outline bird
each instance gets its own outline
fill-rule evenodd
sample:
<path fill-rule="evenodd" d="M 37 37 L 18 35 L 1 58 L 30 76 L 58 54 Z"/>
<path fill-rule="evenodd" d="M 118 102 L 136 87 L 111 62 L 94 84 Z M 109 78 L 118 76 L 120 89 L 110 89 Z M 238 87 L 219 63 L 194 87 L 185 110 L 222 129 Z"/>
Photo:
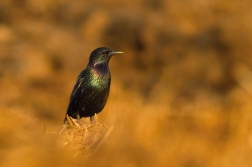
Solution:
<path fill-rule="evenodd" d="M 124 52 L 112 50 L 106 47 L 100 47 L 91 52 L 89 60 L 87 67 L 83 70 L 81 72 L 78 76 L 73 88 L 72 92 L 70 96 L 70 99 L 64 121 L 65 123 L 67 120 L 67 115 L 73 118 L 78 120 L 84 117 L 90 117 L 90 122 L 94 122 L 95 115 L 102 111 L 105 106 L 109 96 L 111 79 L 111 75 L 108 64 L 112 56 L 118 54 L 124 53 Z"/>

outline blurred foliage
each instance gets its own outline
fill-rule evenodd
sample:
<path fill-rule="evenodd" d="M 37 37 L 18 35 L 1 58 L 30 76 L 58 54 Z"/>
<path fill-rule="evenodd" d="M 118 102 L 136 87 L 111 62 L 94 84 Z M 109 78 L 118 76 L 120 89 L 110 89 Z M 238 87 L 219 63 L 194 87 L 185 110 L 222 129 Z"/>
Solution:
<path fill-rule="evenodd" d="M 0 5 L 0 100 L 1 125 L 0 132 L 1 162 L 2 166 L 85 166 L 174 166 L 193 167 L 216 166 L 252 166 L 252 153 L 251 112 L 252 77 L 251 72 L 252 36 L 251 9 L 252 1 L 245 0 L 237 1 L 212 0 L 202 1 L 193 0 L 173 1 L 169 0 L 105 1 L 28 0 L 1 0 Z M 123 55 L 113 57 L 110 62 L 110 68 L 112 75 L 111 91 L 108 103 L 103 111 L 97 117 L 102 122 L 109 122 L 116 127 L 103 146 L 92 159 L 74 158 L 65 151 L 55 147 L 52 139 L 44 140 L 43 131 L 43 120 L 47 120 L 47 130 L 56 131 L 62 125 L 71 90 L 77 76 L 82 69 L 86 67 L 91 51 L 100 46 L 106 46 L 112 49 L 124 51 Z"/>

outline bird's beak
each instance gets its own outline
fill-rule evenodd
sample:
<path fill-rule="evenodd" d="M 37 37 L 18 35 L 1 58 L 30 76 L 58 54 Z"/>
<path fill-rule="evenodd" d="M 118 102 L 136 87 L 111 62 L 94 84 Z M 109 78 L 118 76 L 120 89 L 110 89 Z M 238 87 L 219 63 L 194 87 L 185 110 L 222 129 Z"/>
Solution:
<path fill-rule="evenodd" d="M 113 55 L 117 54 L 121 54 L 125 52 L 119 51 L 113 51 L 112 54 Z"/>
<path fill-rule="evenodd" d="M 125 53 L 121 51 L 116 51 L 114 53 L 116 54 Z"/>

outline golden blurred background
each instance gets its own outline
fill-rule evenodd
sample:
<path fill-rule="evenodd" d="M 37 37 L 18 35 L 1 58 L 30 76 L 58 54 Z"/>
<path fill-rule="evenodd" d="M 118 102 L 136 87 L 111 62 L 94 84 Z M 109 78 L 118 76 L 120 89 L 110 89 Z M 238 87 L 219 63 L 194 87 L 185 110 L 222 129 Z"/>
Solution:
<path fill-rule="evenodd" d="M 73 1 L 61 0 L 0 0 L 0 7 L 0 149 L 0 165 L 5 167 L 14 166 L 24 167 L 31 166 L 41 167 L 48 166 L 73 167 L 86 166 L 104 166 L 137 167 L 141 166 L 206 167 L 219 166 L 223 167 L 252 166 L 252 134 L 251 130 L 252 92 L 252 74 L 251 70 L 252 62 L 251 56 L 252 52 L 252 1 L 246 0 L 237 1 L 213 0 L 200 1 L 194 0 L 173 1 L 169 0 L 144 0 L 128 1 L 124 0 L 92 1 L 77 0 Z M 55 132 L 62 126 L 64 117 L 73 85 L 80 71 L 86 67 L 90 53 L 96 48 L 102 46 L 126 52 L 110 59 L 110 68 L 112 75 L 112 80 L 110 96 L 106 108 L 97 116 L 100 122 L 115 125 L 114 129 L 106 141 L 93 157 L 86 158 L 80 157 L 74 157 L 66 151 L 56 146 L 54 138 L 45 139 L 43 125 L 45 119 L 47 131 Z"/>

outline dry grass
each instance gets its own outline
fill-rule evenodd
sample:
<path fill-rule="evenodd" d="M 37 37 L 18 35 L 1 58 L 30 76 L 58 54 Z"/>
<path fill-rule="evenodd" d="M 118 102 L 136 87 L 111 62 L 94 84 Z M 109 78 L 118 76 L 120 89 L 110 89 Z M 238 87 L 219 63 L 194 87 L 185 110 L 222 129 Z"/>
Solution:
<path fill-rule="evenodd" d="M 71 151 L 73 155 L 80 156 L 84 156 L 82 155 L 88 156 L 93 155 L 95 152 L 102 144 L 106 139 L 110 133 L 113 129 L 113 125 L 109 127 L 103 124 L 97 122 L 93 123 L 83 123 L 79 121 L 67 116 L 67 120 L 68 120 L 59 131 L 57 134 L 58 134 L 58 142 L 67 150 Z"/>

